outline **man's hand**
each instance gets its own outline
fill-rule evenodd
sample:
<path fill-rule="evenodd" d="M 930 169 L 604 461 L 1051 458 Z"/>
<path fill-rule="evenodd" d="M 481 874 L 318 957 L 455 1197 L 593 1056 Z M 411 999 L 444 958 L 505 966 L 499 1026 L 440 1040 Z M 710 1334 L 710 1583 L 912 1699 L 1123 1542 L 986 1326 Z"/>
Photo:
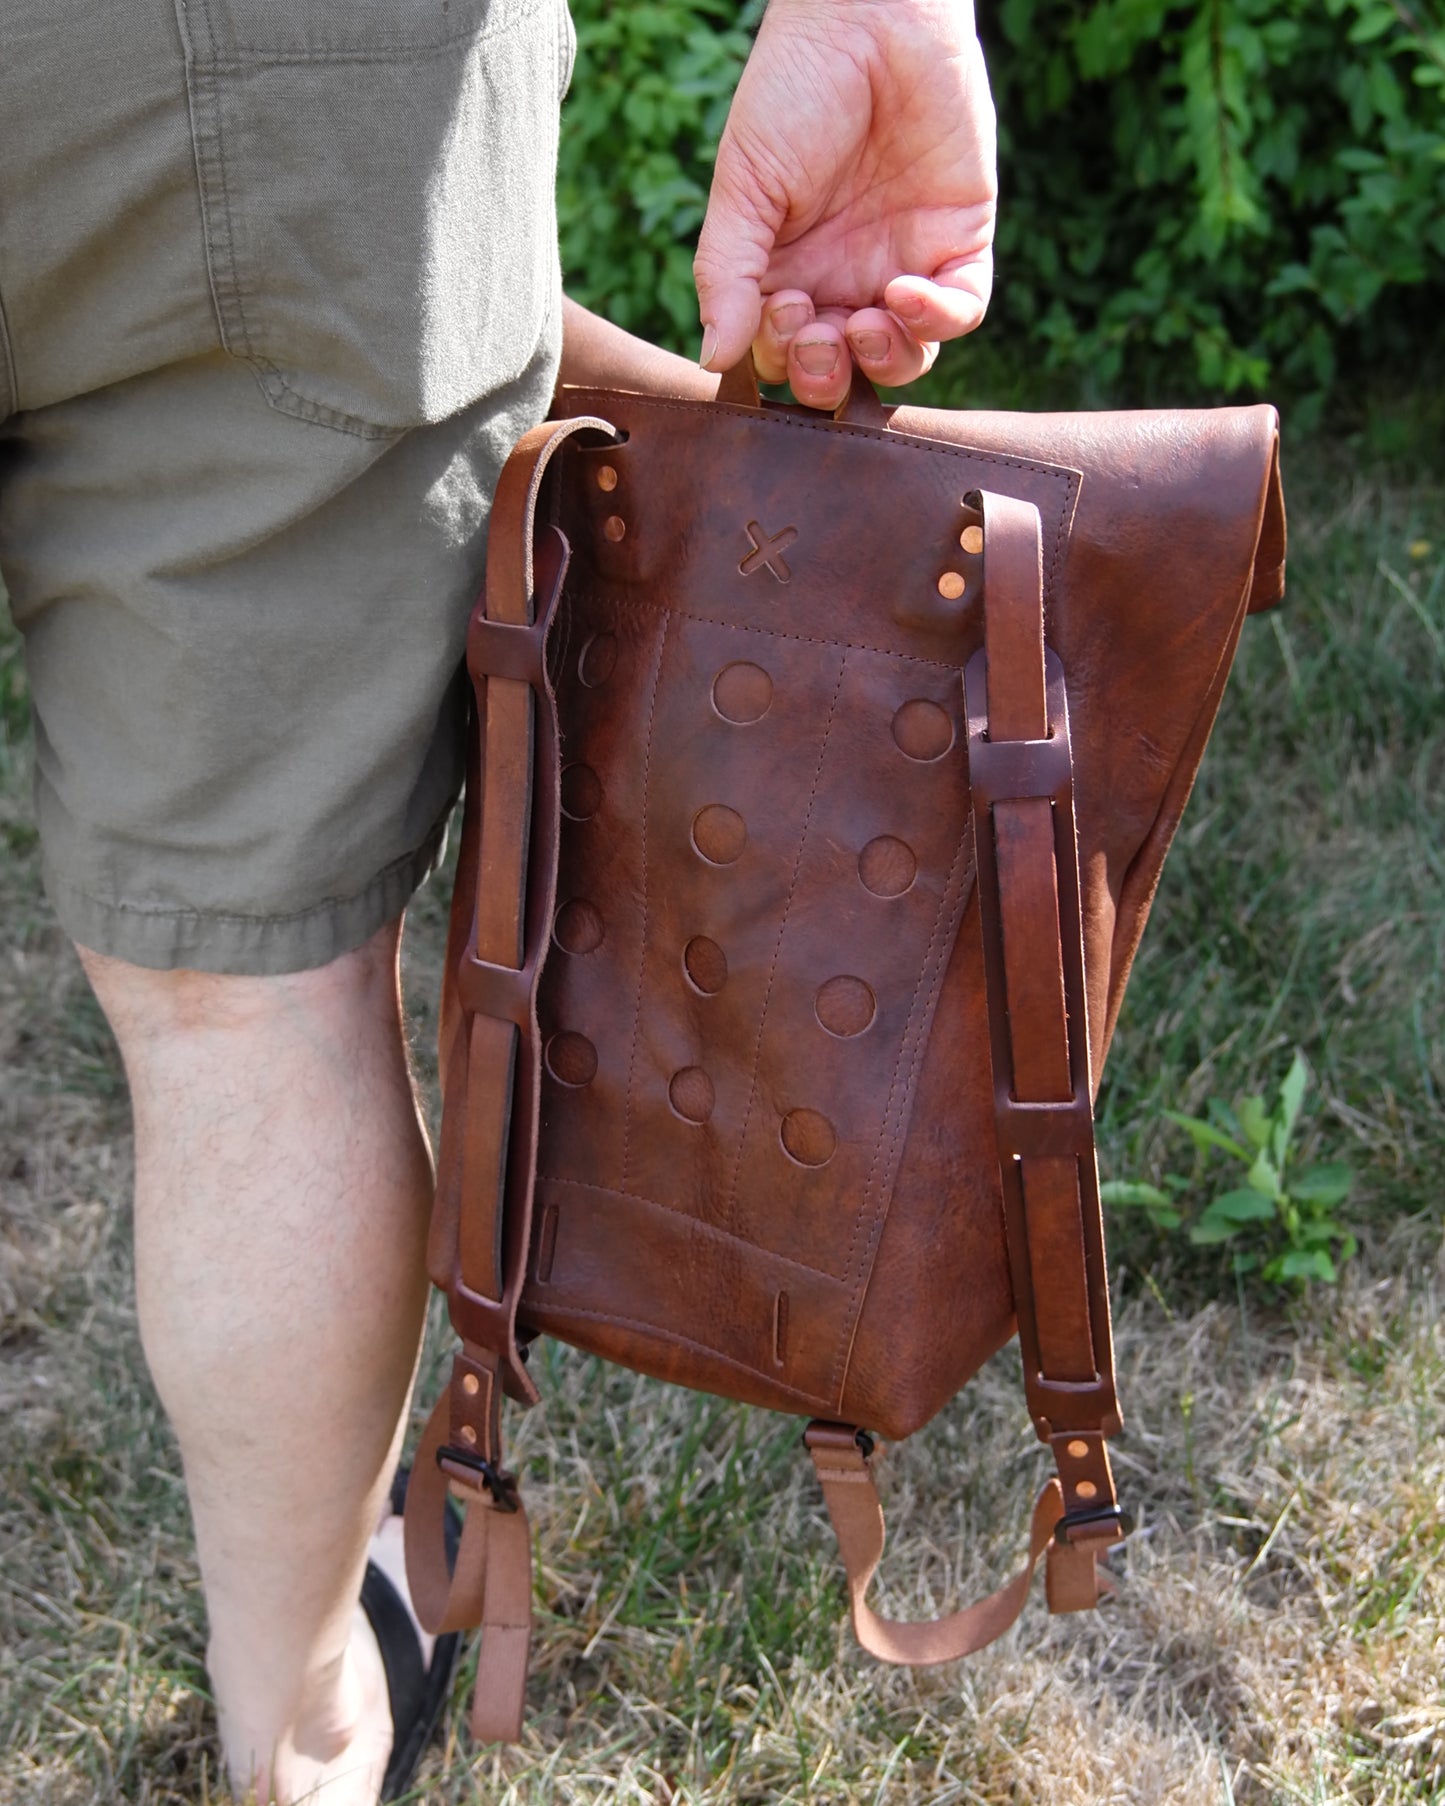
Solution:
<path fill-rule="evenodd" d="M 789 381 L 798 399 L 823 408 L 839 404 L 851 379 L 850 354 L 869 377 L 886 386 L 911 381 L 931 364 L 940 340 L 964 335 L 980 323 L 990 294 L 996 186 L 994 114 L 969 0 L 772 0 L 737 91 L 722 140 L 695 266 L 707 369 L 725 370 L 752 345 L 761 378 Z"/>

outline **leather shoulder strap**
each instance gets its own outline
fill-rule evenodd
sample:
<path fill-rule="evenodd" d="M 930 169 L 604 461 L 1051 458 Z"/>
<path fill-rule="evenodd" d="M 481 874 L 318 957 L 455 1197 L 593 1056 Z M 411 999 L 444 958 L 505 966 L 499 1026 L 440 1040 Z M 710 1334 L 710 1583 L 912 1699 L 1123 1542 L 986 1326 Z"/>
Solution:
<path fill-rule="evenodd" d="M 1086 1610 L 1112 1585 L 1097 1558 L 1127 1533 L 1128 1521 L 1119 1506 L 1105 1440 L 1119 1429 L 1094 1133 L 1071 747 L 1062 667 L 1045 643 L 1040 519 L 1036 506 L 977 491 L 965 500 L 981 513 L 985 644 L 964 673 L 969 759 L 999 1166 L 1012 1282 L 1030 1412 L 1059 1469 L 1035 1502 L 1026 1567 L 1000 1591 L 961 1612 L 923 1624 L 884 1620 L 864 1599 L 884 1544 L 884 1524 L 871 1470 L 873 1443 L 851 1426 L 814 1421 L 805 1434 L 845 1562 L 855 1634 L 882 1661 L 922 1665 L 955 1659 L 994 1641 L 1021 1612 L 1039 1556 L 1045 1556 L 1050 1611 Z"/>
<path fill-rule="evenodd" d="M 421 1622 L 434 1633 L 481 1623 L 483 1634 L 471 1728 L 483 1742 L 520 1736 L 531 1625 L 531 1552 L 527 1521 L 513 1476 L 502 1469 L 501 1395 L 536 1402 L 515 1332 L 530 1233 L 540 1073 L 536 993 L 552 913 L 557 829 L 556 716 L 546 669 L 546 644 L 569 560 L 567 542 L 554 527 L 538 532 L 537 511 L 546 467 L 563 441 L 579 431 L 616 435 L 607 422 L 587 416 L 541 425 L 522 438 L 504 468 L 493 501 L 485 590 L 468 630 L 468 662 L 476 697 L 476 740 L 458 886 L 462 907 L 449 957 L 443 1057 L 447 1098 L 428 1258 L 433 1279 L 447 1290 L 452 1322 L 462 1340 L 448 1387 L 429 1419 L 408 1491 L 405 1535 L 409 1583 Z M 447 1570 L 444 1527 L 449 1484 L 469 1505 L 455 1567 Z"/>

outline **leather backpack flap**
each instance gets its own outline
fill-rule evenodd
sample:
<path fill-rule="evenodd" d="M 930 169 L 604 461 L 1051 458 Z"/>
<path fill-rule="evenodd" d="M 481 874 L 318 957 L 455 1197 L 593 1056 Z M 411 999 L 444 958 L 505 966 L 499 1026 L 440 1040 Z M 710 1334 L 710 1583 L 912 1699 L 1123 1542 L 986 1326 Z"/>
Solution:
<path fill-rule="evenodd" d="M 706 1390 L 907 1433 L 929 1417 L 1013 1330 L 1012 1296 L 1000 1212 L 960 673 L 981 642 L 980 560 L 965 549 L 978 518 L 962 498 L 980 488 L 1035 503 L 1040 513 L 1048 642 L 1063 662 L 1073 738 L 1093 1084 L 1163 860 L 1212 723 L 1246 607 L 1271 581 L 1255 568 L 1262 535 L 1282 541 L 1271 409 L 1047 418 L 897 410 L 887 431 L 791 413 L 568 390 L 562 412 L 602 415 L 627 435 L 619 446 L 573 440 L 561 454 L 554 512 L 573 554 L 552 646 L 562 760 L 556 931 L 540 994 L 544 1057 L 532 1255 L 521 1320 L 627 1364 Z"/>

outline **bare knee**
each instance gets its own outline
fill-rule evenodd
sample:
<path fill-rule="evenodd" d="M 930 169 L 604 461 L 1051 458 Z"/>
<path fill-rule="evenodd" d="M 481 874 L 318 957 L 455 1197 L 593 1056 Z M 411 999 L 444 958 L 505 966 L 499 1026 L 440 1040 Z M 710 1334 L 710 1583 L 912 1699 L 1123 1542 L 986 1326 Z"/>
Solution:
<path fill-rule="evenodd" d="M 365 943 L 320 968 L 272 976 L 226 975 L 188 969 L 156 970 L 140 967 L 79 946 L 80 961 L 114 1032 L 133 1087 L 149 1060 L 181 1052 L 187 1042 L 222 1040 L 265 1043 L 270 1035 L 311 1019 L 323 1033 L 325 1024 L 374 1023 L 388 1029 L 400 1020 L 398 963 L 401 923 L 399 919 L 383 927 Z"/>

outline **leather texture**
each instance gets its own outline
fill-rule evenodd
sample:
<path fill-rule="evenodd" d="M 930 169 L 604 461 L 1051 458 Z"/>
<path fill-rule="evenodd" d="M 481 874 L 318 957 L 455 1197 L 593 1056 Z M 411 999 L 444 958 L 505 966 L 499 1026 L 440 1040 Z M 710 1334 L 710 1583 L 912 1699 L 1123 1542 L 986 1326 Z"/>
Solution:
<path fill-rule="evenodd" d="M 733 372 L 716 404 L 571 389 L 508 464 L 494 510 L 486 589 L 468 642 L 478 715 L 442 1021 L 445 1111 L 430 1259 L 464 1345 L 419 1462 L 440 1476 L 408 1518 L 409 1555 L 436 1624 L 460 1622 L 497 1592 L 498 1650 L 521 1634 L 515 1484 L 500 1468 L 500 1395 L 532 1401 L 524 1344 L 541 1331 L 661 1378 L 819 1419 L 808 1438 L 849 1569 L 855 1626 L 885 1660 L 951 1660 L 1011 1623 L 1046 1546 L 1053 1609 L 1092 1605 L 1102 1584 L 1095 1557 L 1124 1533 L 1104 1442 L 1118 1428 L 1091 1107 L 1135 948 L 1221 697 L 1244 616 L 1281 595 L 1285 539 L 1273 409 L 1041 417 L 884 408 L 861 384 L 838 420 L 755 404 L 755 384 Z M 926 1422 L 1018 1327 L 1031 1417 L 1059 1464 L 1036 1509 L 1028 1571 L 992 1600 L 937 1627 L 887 1626 L 862 1599 L 883 1540 L 862 1424 L 897 1438 Z M 460 1485 L 511 1550 L 506 1580 L 463 1545 L 450 1595 L 437 1564 L 442 1479 Z M 494 1682 L 507 1697 L 484 1727 L 504 1736 L 520 1711 L 520 1684 Z"/>

